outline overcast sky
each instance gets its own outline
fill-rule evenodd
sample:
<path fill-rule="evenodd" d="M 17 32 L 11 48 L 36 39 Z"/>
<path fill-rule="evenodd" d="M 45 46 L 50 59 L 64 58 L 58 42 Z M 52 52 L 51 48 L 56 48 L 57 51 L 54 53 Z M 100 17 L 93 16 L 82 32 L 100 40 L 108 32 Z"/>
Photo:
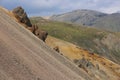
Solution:
<path fill-rule="evenodd" d="M 113 13 L 119 11 L 120 11 L 120 0 L 0 0 L 0 6 L 2 6 L 10 10 L 11 10 L 16 7 L 18 6 L 22 6 L 26 11 L 29 15 L 30 16 L 47 16 L 55 14 L 63 13 L 78 9 L 88 9 L 95 10 L 107 13 Z"/>

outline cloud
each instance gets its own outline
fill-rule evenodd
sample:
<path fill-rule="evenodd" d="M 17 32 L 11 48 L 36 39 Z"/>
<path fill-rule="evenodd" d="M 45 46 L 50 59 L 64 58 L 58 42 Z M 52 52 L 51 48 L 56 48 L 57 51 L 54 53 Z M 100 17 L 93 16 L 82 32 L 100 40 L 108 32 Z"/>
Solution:
<path fill-rule="evenodd" d="M 109 14 L 114 13 L 120 11 L 120 8 L 118 7 L 108 7 L 110 8 L 105 8 L 101 9 L 101 12 L 108 13 Z"/>
<path fill-rule="evenodd" d="M 88 9 L 101 11 L 107 13 L 111 13 L 115 12 L 120 11 L 120 0 L 0 0 L 0 5 L 4 7 L 9 9 L 10 10 L 16 7 L 16 6 L 20 6 L 24 7 L 24 8 L 30 16 L 37 15 L 51 15 L 61 13 L 70 11 L 78 9 Z"/>
<path fill-rule="evenodd" d="M 102 7 L 98 8 L 101 10 L 100 11 L 107 13 L 114 13 L 118 11 L 120 11 L 120 0 L 116 0 L 116 1 L 111 2 L 113 1 L 109 2 L 109 4 L 103 7 Z"/>

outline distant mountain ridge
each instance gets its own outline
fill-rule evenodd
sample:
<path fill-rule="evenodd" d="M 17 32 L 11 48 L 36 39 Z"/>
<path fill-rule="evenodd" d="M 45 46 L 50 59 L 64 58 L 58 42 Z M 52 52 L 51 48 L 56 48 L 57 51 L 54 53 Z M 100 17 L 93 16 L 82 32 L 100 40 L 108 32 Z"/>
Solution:
<path fill-rule="evenodd" d="M 77 10 L 63 14 L 59 15 L 54 15 L 49 18 L 52 20 L 62 21 L 63 23 L 63 21 L 68 22 L 70 22 L 78 24 L 91 25 L 91 21 L 92 22 L 99 18 L 108 15 L 100 12 L 97 12 L 97 11 L 82 9 L 84 10 Z"/>
<path fill-rule="evenodd" d="M 120 13 L 115 13 L 108 15 L 100 18 L 93 23 L 92 26 L 94 26 L 100 29 L 105 29 L 110 31 L 119 32 L 120 32 Z"/>
<path fill-rule="evenodd" d="M 118 13 L 108 14 L 92 10 L 88 10 L 85 9 L 81 10 L 77 10 L 63 14 L 58 15 L 54 15 L 50 17 L 50 20 L 65 22 L 71 23 L 80 24 L 88 26 L 92 26 L 93 28 L 93 26 L 97 28 L 111 31 L 115 32 L 119 32 L 120 30 L 120 13 Z"/>

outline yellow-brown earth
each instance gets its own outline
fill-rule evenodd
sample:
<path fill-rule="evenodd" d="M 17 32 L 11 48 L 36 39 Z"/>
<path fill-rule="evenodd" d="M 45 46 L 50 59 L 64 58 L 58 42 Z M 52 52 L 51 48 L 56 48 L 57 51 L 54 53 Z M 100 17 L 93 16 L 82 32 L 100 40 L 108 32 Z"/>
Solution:
<path fill-rule="evenodd" d="M 112 78 L 109 80 L 115 80 L 113 79 L 119 80 L 120 78 L 120 65 L 117 64 L 103 57 L 98 55 L 95 53 L 91 53 L 86 50 L 79 47 L 75 45 L 65 41 L 49 36 L 48 37 L 46 41 L 47 45 L 51 47 L 52 48 L 56 47 L 56 46 L 58 47 L 60 51 L 59 54 L 61 54 L 69 59 L 73 61 L 76 59 L 80 59 L 84 58 L 91 62 L 96 66 L 97 65 L 99 65 L 99 68 L 105 72 L 106 72 L 106 74 L 110 77 Z M 118 78 L 115 78 L 115 76 L 118 76 Z M 88 74 L 90 73 L 89 71 Z"/>

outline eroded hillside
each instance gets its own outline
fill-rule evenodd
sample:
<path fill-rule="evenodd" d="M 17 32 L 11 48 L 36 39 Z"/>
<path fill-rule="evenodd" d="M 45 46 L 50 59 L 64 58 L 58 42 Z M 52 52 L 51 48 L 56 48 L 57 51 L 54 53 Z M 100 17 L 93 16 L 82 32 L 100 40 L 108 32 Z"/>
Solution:
<path fill-rule="evenodd" d="M 20 23 L 15 20 L 15 19 L 11 14 L 11 12 L 6 10 L 2 8 L 0 8 L 0 66 L 0 80 L 92 80 L 92 78 L 85 72 L 79 69 L 71 62 L 51 49 L 42 41 L 33 34 L 28 30 Z"/>
<path fill-rule="evenodd" d="M 120 65 L 117 64 L 109 60 L 94 53 L 92 53 L 77 46 L 68 42 L 54 38 L 54 37 L 49 36 L 46 41 L 46 42 L 50 47 L 54 49 L 57 48 L 59 49 L 59 53 L 57 54 L 60 54 L 73 61 L 77 66 L 85 71 L 90 75 L 97 78 L 99 80 L 99 79 L 102 80 L 112 80 L 117 79 L 115 80 L 119 79 L 118 80 L 120 79 Z"/>
<path fill-rule="evenodd" d="M 57 39 L 53 37 L 48 36 L 47 41 L 46 39 L 47 46 L 41 39 L 43 39 L 39 37 L 41 33 L 32 31 L 31 30 L 37 26 L 30 25 L 32 26 L 26 24 L 27 20 L 24 18 L 28 17 L 25 12 L 20 8 L 20 11 L 22 14 L 25 13 L 24 16 L 26 16 L 26 17 L 17 16 L 12 12 L 0 7 L 0 57 L 0 79 L 3 80 L 108 80 L 106 79 L 113 80 L 119 80 L 120 78 L 120 66 L 117 64 L 107 59 L 87 50 L 77 46 L 68 42 Z M 58 51 L 59 52 L 54 51 L 53 48 Z M 47 20 L 42 19 L 43 22 Z M 42 21 L 41 24 L 43 24 Z M 38 35 L 35 34 L 40 34 Z"/>

